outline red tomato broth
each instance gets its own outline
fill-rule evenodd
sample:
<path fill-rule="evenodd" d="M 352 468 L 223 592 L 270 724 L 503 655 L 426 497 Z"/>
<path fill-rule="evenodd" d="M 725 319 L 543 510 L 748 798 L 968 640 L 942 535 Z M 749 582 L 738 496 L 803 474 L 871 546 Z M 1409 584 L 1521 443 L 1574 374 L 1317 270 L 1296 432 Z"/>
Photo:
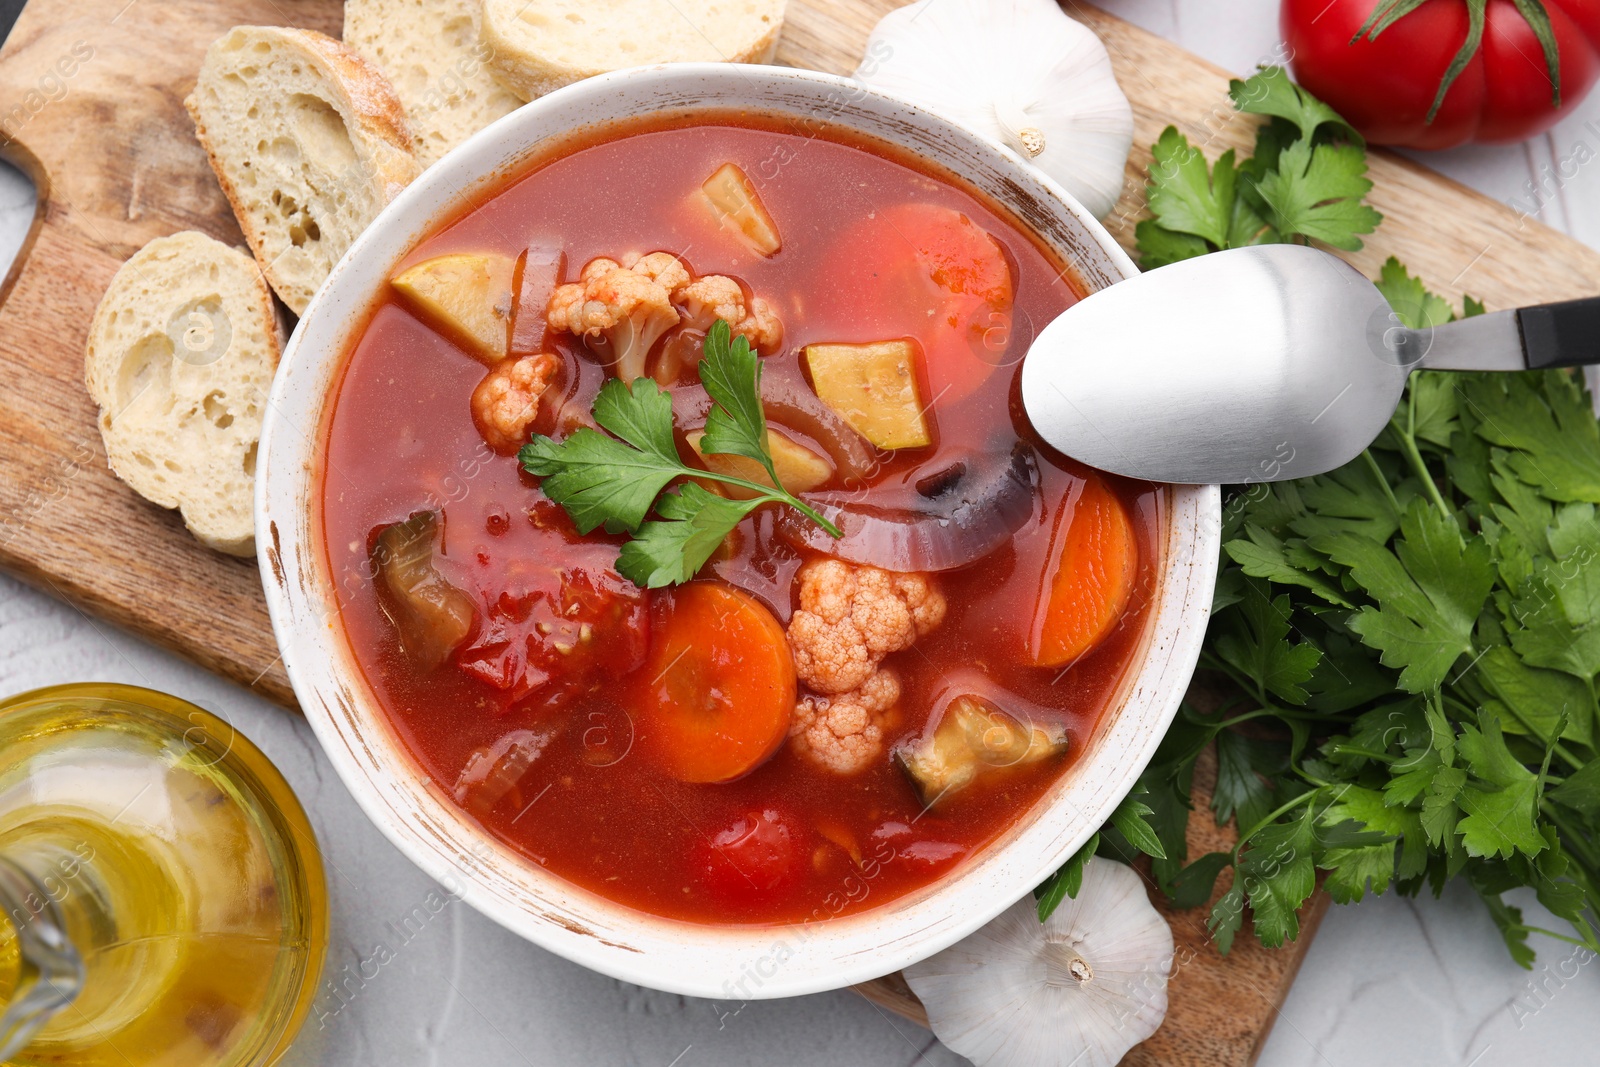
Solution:
<path fill-rule="evenodd" d="M 630 679 L 554 712 L 505 706 L 504 694 L 450 664 L 422 674 L 408 663 L 370 580 L 372 531 L 428 507 L 444 509 L 444 552 L 471 581 L 532 590 L 565 561 L 599 568 L 614 558 L 617 539 L 598 533 L 580 540 L 512 457 L 492 455 L 474 428 L 467 401 L 485 368 L 384 295 L 349 354 L 326 419 L 320 519 L 347 640 L 398 736 L 425 773 L 449 794 L 472 753 L 519 729 L 564 723 L 517 789 L 478 819 L 490 833 L 562 878 L 625 906 L 674 919 L 714 924 L 806 921 L 859 912 L 927 887 L 1014 825 L 1077 760 L 1137 652 L 1156 578 L 1161 493 L 1152 486 L 1109 478 L 1135 525 L 1140 549 L 1138 588 L 1115 633 L 1064 671 L 1029 667 L 1026 644 L 1057 514 L 1072 504 L 1082 468 L 1037 444 L 1043 505 L 1008 544 L 969 567 L 937 576 L 950 607 L 941 627 L 884 662 L 900 672 L 905 692 L 884 756 L 853 778 L 823 773 L 783 744 L 769 761 L 730 784 L 700 785 L 677 781 L 651 762 L 627 702 Z M 783 350 L 767 362 L 796 364 L 803 344 L 905 336 L 905 309 L 839 298 L 837 277 L 827 273 L 841 234 L 879 206 L 921 201 L 959 209 L 999 242 L 1011 267 L 1016 296 L 1011 329 L 986 354 L 997 367 L 957 404 L 936 410 L 935 446 L 887 459 L 882 478 L 907 470 L 956 443 L 1009 449 L 1023 423 L 1016 397 L 1016 368 L 1035 330 L 1078 299 L 1069 274 L 1000 211 L 972 193 L 874 147 L 803 136 L 743 115 L 716 127 L 665 119 L 581 146 L 518 175 L 417 246 L 401 266 L 447 252 L 496 250 L 513 256 L 537 238 L 565 247 L 568 280 L 592 257 L 665 250 L 681 254 L 697 273 L 731 273 L 770 301 L 786 326 Z M 897 742 L 923 734 L 929 706 L 950 672 L 974 670 L 1065 724 L 1072 743 L 1068 759 L 1007 771 L 927 812 L 888 755 Z M 783 233 L 784 250 L 765 261 L 719 228 L 694 198 L 700 182 L 729 159 L 746 169 Z M 787 623 L 797 554 L 755 536 L 772 528 L 769 510 L 742 525 L 744 550 L 704 574 L 747 590 Z M 727 855 L 718 841 L 771 868 L 750 872 L 760 891 L 730 892 Z M 581 351 L 570 335 L 557 334 L 553 344 L 570 358 Z"/>

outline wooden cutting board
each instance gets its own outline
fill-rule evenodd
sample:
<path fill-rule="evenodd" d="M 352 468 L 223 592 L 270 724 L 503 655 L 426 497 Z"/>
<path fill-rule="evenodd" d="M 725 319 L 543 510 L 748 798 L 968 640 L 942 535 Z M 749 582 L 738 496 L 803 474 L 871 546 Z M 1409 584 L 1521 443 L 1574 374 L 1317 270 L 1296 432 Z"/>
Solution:
<path fill-rule="evenodd" d="M 213 555 L 188 537 L 176 515 L 139 500 L 108 472 L 92 405 L 81 384 L 84 339 L 93 310 L 116 268 L 147 240 L 182 229 L 198 229 L 237 245 L 243 241 L 182 110 L 206 44 L 235 23 L 286 24 L 339 33 L 339 0 L 31 0 L 0 53 L 0 153 L 31 175 L 39 190 L 39 209 L 28 240 L 0 290 L 0 566 L 92 615 L 131 630 L 290 707 L 294 701 L 271 635 L 254 562 Z M 1486 198 L 1399 157 L 1378 152 L 1373 159 L 1374 203 L 1387 217 L 1379 233 L 1353 261 L 1371 276 L 1388 254 L 1397 254 L 1434 289 L 1455 299 L 1468 290 L 1498 308 L 1590 294 L 1600 281 L 1600 255 Z M 1302 914 L 1307 929 L 1297 946 L 1268 952 L 1243 933 L 1226 961 L 1210 947 L 1201 910 L 1171 915 L 1178 947 L 1169 1014 L 1161 1032 L 1129 1055 L 1127 1063 L 1193 1067 L 1234 1067 L 1253 1061 L 1282 1001 L 1327 899 L 1318 895 Z M 1125 245 L 1142 210 L 1147 147 L 1170 121 L 1213 156 L 1230 147 L 1249 148 L 1254 128 L 1227 104 L 1225 73 L 1169 43 L 1075 0 L 1066 7 L 1102 35 L 1136 114 L 1138 147 L 1128 163 L 1128 190 L 1108 224 Z M 779 62 L 840 73 L 853 69 L 872 24 L 895 0 L 791 0 Z M 917 1019 L 921 1008 L 896 976 L 860 988 L 879 1005 Z M 1230 837 L 1199 812 L 1190 820 L 1191 855 L 1231 846 Z M 1208 771 L 1202 767 L 1195 800 L 1203 812 Z"/>

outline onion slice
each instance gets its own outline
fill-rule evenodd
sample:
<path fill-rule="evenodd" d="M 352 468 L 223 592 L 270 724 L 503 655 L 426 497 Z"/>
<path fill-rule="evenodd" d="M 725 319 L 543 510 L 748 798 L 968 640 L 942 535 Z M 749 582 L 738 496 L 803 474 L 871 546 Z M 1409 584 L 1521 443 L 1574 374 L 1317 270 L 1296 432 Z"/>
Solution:
<path fill-rule="evenodd" d="M 1032 516 L 1039 482 L 1035 452 L 1020 440 L 1010 453 L 973 453 L 962 460 L 912 472 L 903 487 L 874 486 L 870 503 L 858 492 L 829 492 L 805 494 L 801 497 L 844 532 L 837 540 L 796 510 L 782 509 L 776 519 L 777 533 L 790 543 L 854 563 L 867 564 L 895 571 L 945 571 L 967 566 L 999 548 Z"/>

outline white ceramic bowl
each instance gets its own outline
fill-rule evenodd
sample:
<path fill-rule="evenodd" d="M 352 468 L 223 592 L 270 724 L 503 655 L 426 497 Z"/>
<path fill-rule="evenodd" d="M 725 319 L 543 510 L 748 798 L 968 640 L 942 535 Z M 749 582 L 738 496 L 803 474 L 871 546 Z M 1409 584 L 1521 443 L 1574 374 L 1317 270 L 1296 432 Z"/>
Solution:
<path fill-rule="evenodd" d="M 340 777 L 378 827 L 421 868 L 506 928 L 564 957 L 620 979 L 683 994 L 740 1000 L 795 995 L 848 985 L 885 974 L 942 949 L 988 921 L 1050 874 L 1103 823 L 1149 761 L 1177 709 L 1197 659 L 1211 599 L 1221 529 L 1217 487 L 1172 487 L 1164 509 L 1159 582 L 1146 636 L 1111 709 L 1071 770 L 997 841 L 940 881 L 875 910 L 808 925 L 714 928 L 661 919 L 619 906 L 544 872 L 477 828 L 415 764 L 391 730 L 354 663 L 334 613 L 333 588 L 313 518 L 326 403 L 343 355 L 396 262 L 471 193 L 488 190 L 502 175 L 584 127 L 667 111 L 711 112 L 744 109 L 787 116 L 808 132 L 844 131 L 899 147 L 953 173 L 1007 208 L 1063 257 L 1092 291 L 1129 276 L 1137 269 L 1101 226 L 1062 189 L 997 143 L 846 79 L 788 68 L 696 64 L 634 69 L 584 81 L 540 99 L 487 128 L 421 176 L 362 235 L 317 294 L 285 352 L 271 395 L 260 448 L 256 527 L 260 563 L 276 636 L 298 699 Z"/>

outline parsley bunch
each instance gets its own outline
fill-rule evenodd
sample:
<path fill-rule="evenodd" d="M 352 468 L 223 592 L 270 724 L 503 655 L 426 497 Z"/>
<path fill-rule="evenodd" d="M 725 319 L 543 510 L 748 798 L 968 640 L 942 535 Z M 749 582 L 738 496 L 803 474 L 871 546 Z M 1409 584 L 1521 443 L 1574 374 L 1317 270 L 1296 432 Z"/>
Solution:
<path fill-rule="evenodd" d="M 1218 709 L 1203 713 L 1188 703 L 1133 793 L 1135 830 L 1123 810 L 1100 834 L 1098 850 L 1126 858 L 1147 852 L 1156 881 L 1181 908 L 1204 904 L 1223 870 L 1234 868 L 1232 885 L 1211 909 L 1209 924 L 1219 949 L 1226 953 L 1249 905 L 1259 940 L 1274 947 L 1298 935 L 1297 911 L 1319 883 L 1340 903 L 1391 888 L 1410 896 L 1462 876 L 1481 895 L 1517 963 L 1532 966 L 1532 932 L 1600 950 L 1594 922 L 1600 910 L 1600 516 L 1600 429 L 1579 378 L 1560 370 L 1517 374 L 1417 373 L 1385 433 L 1356 461 L 1327 475 L 1235 489 L 1224 510 L 1224 553 L 1201 667 L 1229 691 Z M 1234 820 L 1241 834 L 1234 850 L 1188 857 L 1186 831 L 1195 761 L 1214 745 L 1218 777 L 1211 803 L 1218 825 Z M 1403 321 L 1417 327 L 1452 319 L 1445 305 L 1391 259 L 1379 284 Z M 1523 885 L 1572 932 L 1535 929 L 1502 895 Z M 1091 845 L 1056 876 L 1065 879 L 1096 850 Z"/>
<path fill-rule="evenodd" d="M 755 509 L 771 502 L 794 507 L 838 538 L 840 530 L 809 506 L 782 488 L 768 448 L 765 416 L 760 397 L 761 363 L 744 338 L 731 339 L 729 324 L 719 319 L 707 334 L 698 372 L 713 402 L 699 447 L 706 453 L 743 456 L 759 462 L 771 480 L 769 485 L 689 466 L 681 460 L 674 438 L 672 400 L 652 379 L 606 381 L 592 406 L 595 422 L 609 434 L 584 426 L 560 441 L 538 434 L 518 454 L 524 470 L 541 477 L 544 494 L 564 507 L 581 534 L 602 527 L 608 532 L 632 535 L 619 552 L 618 573 L 643 588 L 654 588 L 690 581 L 738 523 Z M 749 499 L 731 500 L 704 487 L 703 480 L 737 486 L 756 494 Z"/>
<path fill-rule="evenodd" d="M 1374 232 L 1383 216 L 1362 201 L 1373 185 L 1367 176 L 1364 140 L 1335 111 L 1292 83 L 1282 67 L 1265 67 L 1247 80 L 1230 82 L 1230 96 L 1238 111 L 1271 117 L 1259 128 L 1254 156 L 1239 163 L 1231 148 L 1209 167 L 1204 154 L 1173 126 L 1167 127 L 1154 147 L 1147 196 L 1152 216 L 1135 228 L 1142 265 L 1148 270 L 1212 251 L 1261 244 L 1319 241 L 1344 250 L 1361 249 L 1360 235 Z"/>
<path fill-rule="evenodd" d="M 1600 428 L 1579 377 L 1556 370 L 1515 374 L 1415 373 L 1387 429 L 1361 457 L 1328 475 L 1231 489 L 1224 510 L 1224 549 L 1197 690 L 1222 694 L 1208 711 L 1186 702 L 1154 760 L 1110 823 L 1038 891 L 1042 917 L 1075 888 L 1088 855 L 1151 856 L 1152 877 L 1180 908 L 1204 905 L 1227 870 L 1232 883 L 1213 905 L 1207 922 L 1220 951 L 1227 953 L 1249 907 L 1258 939 L 1272 947 L 1298 936 L 1297 910 L 1321 884 L 1339 903 L 1390 890 L 1412 895 L 1462 877 L 1480 894 L 1516 962 L 1532 966 L 1531 933 L 1600 951 L 1600 698 Z M 1354 193 L 1319 205 L 1347 222 L 1319 233 L 1294 219 L 1268 179 L 1288 156 L 1280 138 L 1298 130 L 1299 159 L 1317 159 L 1325 146 L 1361 150 L 1338 116 L 1270 70 L 1232 88 L 1239 108 L 1274 115 L 1257 145 L 1277 143 L 1275 167 L 1236 166 L 1226 153 L 1202 188 L 1203 157 L 1152 177 L 1152 220 L 1137 230 L 1147 265 L 1295 233 L 1337 244 L 1377 225 Z M 1240 830 L 1233 850 L 1189 857 L 1186 836 L 1195 763 L 1207 749 L 1216 753 L 1213 817 Z M 1391 257 L 1377 283 L 1402 323 L 1420 329 L 1454 320 L 1453 310 Z M 1503 895 L 1524 886 L 1571 931 L 1536 929 Z M 1480 314 L 1484 306 L 1468 297 L 1462 315 Z M 1350 176 L 1365 169 L 1346 160 L 1335 169 Z"/>

